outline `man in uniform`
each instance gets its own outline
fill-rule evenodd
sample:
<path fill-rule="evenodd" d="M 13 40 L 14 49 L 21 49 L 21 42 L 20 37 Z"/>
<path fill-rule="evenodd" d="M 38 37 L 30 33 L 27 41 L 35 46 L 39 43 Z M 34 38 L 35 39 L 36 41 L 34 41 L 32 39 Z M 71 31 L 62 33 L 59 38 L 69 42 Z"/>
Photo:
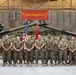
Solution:
<path fill-rule="evenodd" d="M 2 43 L 2 39 L 0 39 L 0 57 L 2 53 L 2 45 L 1 47 Z"/>
<path fill-rule="evenodd" d="M 76 51 L 75 53 L 76 47 L 76 45 L 74 37 L 72 37 L 69 45 L 69 65 L 71 65 L 76 63 L 75 60 L 75 55 Z"/>
<path fill-rule="evenodd" d="M 6 35 L 2 43 L 2 47 L 3 59 L 3 65 L 1 66 L 5 66 L 7 61 L 8 61 L 10 67 L 11 65 L 11 51 L 12 43 L 9 39 L 9 37 L 10 36 Z"/>
<path fill-rule="evenodd" d="M 38 64 L 39 54 L 41 56 L 42 66 L 44 66 L 44 48 L 43 50 L 44 44 L 44 40 L 43 42 L 42 37 L 43 36 L 39 35 L 37 40 L 35 42 L 35 48 L 36 46 L 35 55 L 36 66 L 38 66 Z"/>
<path fill-rule="evenodd" d="M 17 60 L 18 58 L 19 60 L 21 68 L 22 66 L 22 58 L 23 60 L 22 56 L 22 52 L 23 46 L 19 36 L 17 36 L 16 41 L 14 43 L 14 68 L 16 66 Z"/>
<path fill-rule="evenodd" d="M 14 47 L 13 47 L 15 42 L 15 38 L 13 36 L 11 39 L 12 44 L 11 53 L 11 63 L 13 61 L 14 63 Z"/>
<path fill-rule="evenodd" d="M 60 37 L 58 36 L 56 40 L 54 42 L 54 53 L 55 65 L 57 64 L 57 59 L 59 64 L 59 50 L 58 46 L 60 42 Z"/>
<path fill-rule="evenodd" d="M 25 43 L 24 49 L 26 49 L 26 62 L 27 62 L 26 66 L 29 66 L 29 62 L 30 63 L 30 67 L 32 67 L 33 59 L 33 54 L 34 42 L 31 37 L 29 34 L 28 39 Z"/>
<path fill-rule="evenodd" d="M 54 50 L 53 52 L 54 43 L 52 39 L 50 34 L 48 34 L 48 37 L 45 44 L 46 51 L 45 54 L 45 64 L 47 67 L 48 63 L 48 59 L 50 55 L 51 66 L 53 66 L 53 58 Z"/>
<path fill-rule="evenodd" d="M 65 63 L 63 64 L 67 65 L 67 51 L 68 45 L 64 38 L 62 36 L 62 38 L 58 46 L 60 51 L 59 52 L 59 65 L 62 65 L 63 59 Z"/>

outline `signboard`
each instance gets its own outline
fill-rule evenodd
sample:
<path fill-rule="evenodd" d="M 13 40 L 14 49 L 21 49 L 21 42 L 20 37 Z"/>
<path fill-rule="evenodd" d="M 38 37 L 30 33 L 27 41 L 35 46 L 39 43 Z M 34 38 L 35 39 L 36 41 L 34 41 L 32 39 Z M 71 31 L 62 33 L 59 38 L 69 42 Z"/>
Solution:
<path fill-rule="evenodd" d="M 21 20 L 28 20 L 26 19 L 31 20 L 48 20 L 48 10 L 21 10 Z"/>

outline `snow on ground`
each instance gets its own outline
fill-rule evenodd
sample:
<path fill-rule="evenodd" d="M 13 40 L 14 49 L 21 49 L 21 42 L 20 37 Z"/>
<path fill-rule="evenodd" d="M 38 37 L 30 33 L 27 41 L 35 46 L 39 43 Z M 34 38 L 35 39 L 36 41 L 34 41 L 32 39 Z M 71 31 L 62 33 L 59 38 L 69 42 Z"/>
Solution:
<path fill-rule="evenodd" d="M 33 67 L 26 67 L 24 64 L 23 67 L 20 67 L 19 64 L 15 67 L 11 66 L 11 67 L 6 66 L 4 67 L 1 66 L 2 64 L 2 60 L 0 60 L 0 71 L 0 75 L 76 75 L 76 66 L 75 65 L 71 66 L 55 66 L 51 67 L 49 63 L 49 66 L 45 67 L 42 67 L 41 64 L 40 60 L 39 62 L 39 66 L 37 67 L 36 68 L 34 64 Z"/>

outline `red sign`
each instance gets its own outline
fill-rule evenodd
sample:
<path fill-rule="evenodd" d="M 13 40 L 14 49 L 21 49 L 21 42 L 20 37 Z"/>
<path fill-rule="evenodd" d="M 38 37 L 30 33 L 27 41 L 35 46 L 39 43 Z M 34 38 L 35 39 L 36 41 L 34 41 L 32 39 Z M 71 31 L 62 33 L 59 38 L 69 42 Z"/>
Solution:
<path fill-rule="evenodd" d="M 26 19 L 31 20 L 48 20 L 48 10 L 21 10 L 21 20 L 28 20 Z"/>

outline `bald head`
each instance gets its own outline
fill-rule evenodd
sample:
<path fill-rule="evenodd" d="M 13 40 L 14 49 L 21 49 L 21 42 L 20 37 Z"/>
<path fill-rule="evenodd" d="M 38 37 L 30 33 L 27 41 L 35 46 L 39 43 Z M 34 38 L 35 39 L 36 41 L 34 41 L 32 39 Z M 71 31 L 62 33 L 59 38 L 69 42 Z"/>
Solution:
<path fill-rule="evenodd" d="M 42 36 L 40 35 L 38 35 L 38 39 L 41 40 Z"/>
<path fill-rule="evenodd" d="M 47 37 L 50 39 L 51 39 L 51 35 L 49 33 Z"/>
<path fill-rule="evenodd" d="M 19 40 L 20 40 L 20 36 L 17 36 L 16 39 Z"/>
<path fill-rule="evenodd" d="M 65 39 L 62 37 L 61 41 L 62 40 L 63 43 Z"/>
<path fill-rule="evenodd" d="M 29 34 L 28 39 L 29 40 L 31 40 L 31 36 Z"/>
<path fill-rule="evenodd" d="M 9 36 L 7 34 L 5 37 L 5 40 L 8 40 L 9 38 Z"/>

